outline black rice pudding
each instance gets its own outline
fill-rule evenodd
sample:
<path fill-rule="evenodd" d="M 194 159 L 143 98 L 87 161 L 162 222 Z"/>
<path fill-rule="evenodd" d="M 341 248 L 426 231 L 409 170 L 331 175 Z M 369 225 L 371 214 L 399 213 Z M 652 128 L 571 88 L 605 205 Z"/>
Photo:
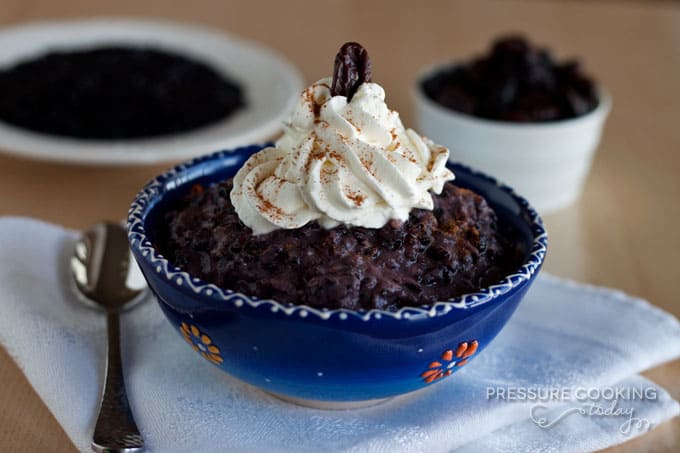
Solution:
<path fill-rule="evenodd" d="M 156 247 L 169 261 L 183 270 L 208 282 L 252 296 L 276 300 L 285 304 L 302 304 L 322 308 L 373 309 L 395 310 L 401 307 L 428 305 L 479 289 L 498 281 L 519 265 L 520 251 L 499 231 L 496 215 L 483 197 L 448 181 L 440 195 L 433 195 L 434 210 L 413 209 L 407 222 L 393 221 L 378 229 L 341 226 L 327 230 L 313 222 L 294 230 L 279 229 L 263 235 L 253 235 L 252 230 L 241 222 L 230 200 L 232 180 L 205 188 L 198 186 L 160 219 Z"/>
<path fill-rule="evenodd" d="M 240 86 L 204 63 L 187 56 L 160 49 L 108 46 L 94 49 L 53 52 L 0 70 L 0 120 L 18 127 L 48 134 L 86 139 L 111 140 L 153 137 L 190 131 L 225 119 L 245 105 L 244 93 Z"/>

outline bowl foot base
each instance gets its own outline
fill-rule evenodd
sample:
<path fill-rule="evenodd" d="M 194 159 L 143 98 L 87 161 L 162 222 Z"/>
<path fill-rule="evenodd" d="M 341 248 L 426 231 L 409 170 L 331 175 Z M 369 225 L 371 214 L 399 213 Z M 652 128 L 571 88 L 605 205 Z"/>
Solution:
<path fill-rule="evenodd" d="M 265 392 L 283 401 L 301 406 L 318 409 L 333 410 L 344 410 L 364 408 L 374 406 L 390 400 L 395 397 L 391 397 L 356 401 L 328 401 L 307 399 L 292 397 L 272 392 Z"/>

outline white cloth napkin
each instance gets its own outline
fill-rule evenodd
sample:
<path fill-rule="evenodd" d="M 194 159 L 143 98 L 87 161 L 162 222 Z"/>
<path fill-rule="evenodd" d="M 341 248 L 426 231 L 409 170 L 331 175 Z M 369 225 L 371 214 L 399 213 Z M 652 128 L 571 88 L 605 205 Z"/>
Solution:
<path fill-rule="evenodd" d="M 665 391 L 635 373 L 680 356 L 680 324 L 671 315 L 620 292 L 576 284 L 542 274 L 502 333 L 471 365 L 423 392 L 395 399 L 371 408 L 347 411 L 322 411 L 290 405 L 229 377 L 189 349 L 166 320 L 155 302 L 148 302 L 123 316 L 125 374 L 132 409 L 151 452 L 276 451 L 312 452 L 325 451 L 449 451 L 456 448 L 472 451 L 498 451 L 593 450 L 613 445 L 645 432 L 649 427 L 630 422 L 630 432 L 624 433 L 627 414 L 597 416 L 578 412 L 594 401 L 510 401 L 498 398 L 498 389 L 515 390 L 576 388 L 585 391 L 645 390 L 649 398 L 617 400 L 617 407 L 654 426 L 678 414 L 680 406 Z M 14 359 L 80 451 L 88 451 L 104 373 L 105 325 L 103 315 L 78 303 L 69 291 L 66 263 L 76 233 L 38 221 L 4 217 L 0 221 L 0 342 Z M 538 427 L 532 418 L 556 423 L 546 428 Z M 610 407 L 611 398 L 597 403 L 603 408 Z"/>

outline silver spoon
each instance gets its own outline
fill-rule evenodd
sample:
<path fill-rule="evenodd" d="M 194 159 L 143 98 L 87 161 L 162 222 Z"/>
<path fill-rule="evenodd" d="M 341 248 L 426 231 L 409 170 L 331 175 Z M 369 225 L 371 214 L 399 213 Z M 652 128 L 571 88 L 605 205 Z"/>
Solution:
<path fill-rule="evenodd" d="M 105 311 L 107 316 L 108 346 L 108 355 L 105 385 L 100 405 L 100 409 L 93 436 L 92 449 L 97 452 L 141 452 L 144 448 L 144 443 L 131 411 L 125 388 L 122 367 L 120 340 L 120 320 L 119 315 L 122 310 L 143 299 L 144 289 L 131 287 L 129 273 L 136 265 L 130 265 L 130 255 L 125 229 L 119 223 L 100 223 L 87 230 L 76 243 L 70 266 L 77 290 L 84 296 L 85 301 Z"/>

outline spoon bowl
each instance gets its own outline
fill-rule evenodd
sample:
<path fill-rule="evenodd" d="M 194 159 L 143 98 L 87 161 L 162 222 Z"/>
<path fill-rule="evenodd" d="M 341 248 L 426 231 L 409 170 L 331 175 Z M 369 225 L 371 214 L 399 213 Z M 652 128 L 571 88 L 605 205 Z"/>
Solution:
<path fill-rule="evenodd" d="M 130 255 L 127 240 L 126 232 L 122 224 L 102 222 L 97 224 L 86 230 L 76 242 L 70 262 L 71 273 L 78 293 L 81 297 L 82 301 L 92 307 L 107 310 L 125 310 L 131 308 L 141 301 L 148 292 L 148 288 L 138 267 Z"/>

